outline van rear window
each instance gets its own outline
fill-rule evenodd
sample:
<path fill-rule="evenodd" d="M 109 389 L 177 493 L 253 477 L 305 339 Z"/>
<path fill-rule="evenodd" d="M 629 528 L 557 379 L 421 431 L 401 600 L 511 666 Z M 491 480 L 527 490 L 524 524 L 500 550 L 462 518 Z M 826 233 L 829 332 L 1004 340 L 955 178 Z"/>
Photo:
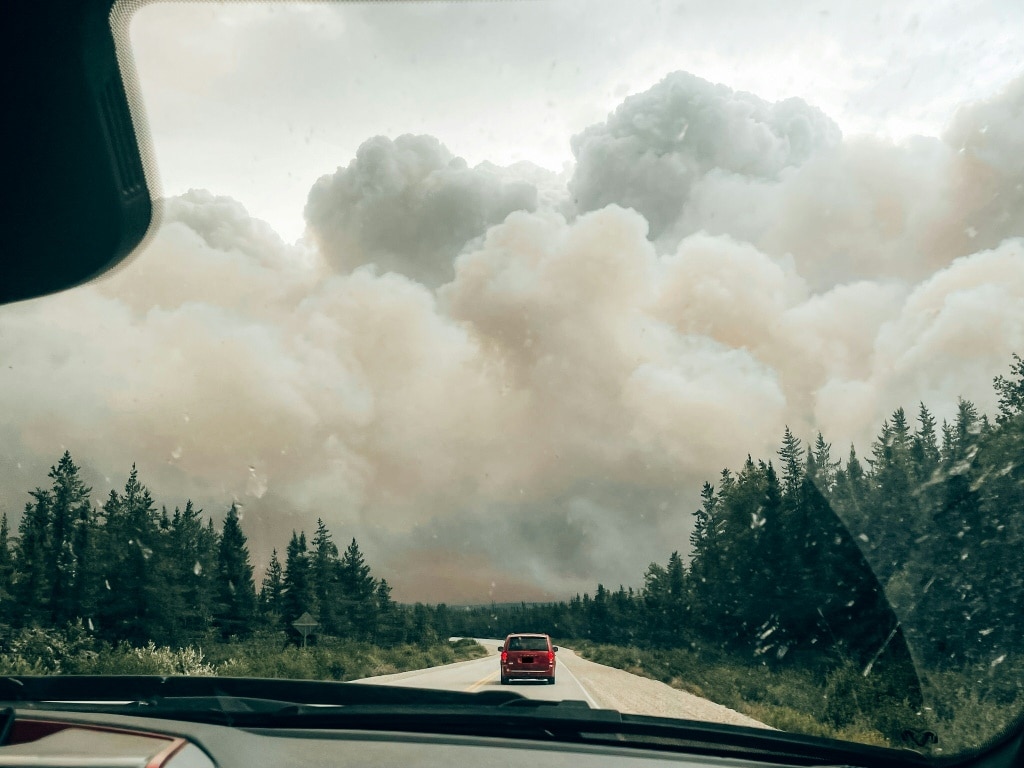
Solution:
<path fill-rule="evenodd" d="M 542 637 L 514 637 L 509 639 L 508 651 L 548 651 L 548 642 L 546 638 Z"/>

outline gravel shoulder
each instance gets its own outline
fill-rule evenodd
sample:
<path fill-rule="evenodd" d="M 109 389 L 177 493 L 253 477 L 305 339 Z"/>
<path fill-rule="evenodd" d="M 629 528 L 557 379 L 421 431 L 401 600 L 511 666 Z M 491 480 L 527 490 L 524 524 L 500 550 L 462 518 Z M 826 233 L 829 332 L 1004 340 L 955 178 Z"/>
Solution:
<path fill-rule="evenodd" d="M 560 648 L 558 653 L 559 661 L 578 681 L 591 696 L 599 707 L 615 709 L 623 713 L 686 719 L 740 726 L 770 728 L 761 722 L 721 705 L 674 688 L 662 682 L 638 676 L 622 670 L 583 659 L 568 648 Z"/>

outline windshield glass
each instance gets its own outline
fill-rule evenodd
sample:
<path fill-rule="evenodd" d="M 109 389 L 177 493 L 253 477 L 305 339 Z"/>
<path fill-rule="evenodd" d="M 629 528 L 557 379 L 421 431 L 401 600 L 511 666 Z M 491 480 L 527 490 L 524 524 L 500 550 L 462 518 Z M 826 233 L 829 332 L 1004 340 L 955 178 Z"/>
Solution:
<path fill-rule="evenodd" d="M 512 651 L 548 651 L 548 646 L 546 638 L 538 637 L 513 637 L 508 640 L 507 650 Z"/>
<path fill-rule="evenodd" d="M 990 2 L 965 13 L 936 3 L 539 2 L 126 3 L 111 16 L 160 203 L 160 221 L 141 251 L 109 277 L 65 293 L 0 309 L 0 674 L 141 673 L 359 680 L 480 657 L 480 673 L 456 684 L 413 675 L 397 682 L 476 691 L 507 684 L 523 695 L 578 699 L 623 711 L 751 725 L 949 756 L 990 744 L 1024 711 L 1024 362 L 1024 38 L 1024 5 Z M 509 632 L 549 633 L 559 658 L 508 666 L 497 649 Z"/>

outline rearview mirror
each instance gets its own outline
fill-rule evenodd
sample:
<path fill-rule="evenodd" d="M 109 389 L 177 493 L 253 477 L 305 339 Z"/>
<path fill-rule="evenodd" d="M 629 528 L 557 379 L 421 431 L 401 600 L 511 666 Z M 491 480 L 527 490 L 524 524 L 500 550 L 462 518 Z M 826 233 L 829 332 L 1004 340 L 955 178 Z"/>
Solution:
<path fill-rule="evenodd" d="M 104 273 L 123 260 L 141 242 L 153 217 L 153 208 L 109 20 L 112 2 L 58 2 L 53 4 L 21 3 L 15 25 L 31 33 L 31 39 L 15 46 L 17 53 L 10 60 L 30 77 L 15 77 L 4 89 L 5 114 L 20 116 L 4 122 L 13 130 L 13 168 L 5 160 L 4 183 L 17 190 L 19 205 L 14 216 L 4 214 L 4 250 L 0 263 L 0 305 L 54 293 L 82 283 Z"/>
<path fill-rule="evenodd" d="M 557 652 L 558 650 L 558 646 L 553 646 L 553 652 Z"/>

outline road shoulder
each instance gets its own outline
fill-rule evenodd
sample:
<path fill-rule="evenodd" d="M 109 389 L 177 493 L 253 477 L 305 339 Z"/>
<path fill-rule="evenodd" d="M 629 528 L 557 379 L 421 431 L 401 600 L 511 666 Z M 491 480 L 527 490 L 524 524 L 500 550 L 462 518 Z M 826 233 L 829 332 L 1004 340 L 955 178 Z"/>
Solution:
<path fill-rule="evenodd" d="M 740 726 L 765 728 L 769 726 L 729 708 L 667 685 L 659 681 L 638 676 L 628 672 L 584 659 L 567 648 L 559 649 L 560 662 L 566 667 L 600 707 L 614 709 L 625 714 L 634 714 L 694 720 Z"/>

